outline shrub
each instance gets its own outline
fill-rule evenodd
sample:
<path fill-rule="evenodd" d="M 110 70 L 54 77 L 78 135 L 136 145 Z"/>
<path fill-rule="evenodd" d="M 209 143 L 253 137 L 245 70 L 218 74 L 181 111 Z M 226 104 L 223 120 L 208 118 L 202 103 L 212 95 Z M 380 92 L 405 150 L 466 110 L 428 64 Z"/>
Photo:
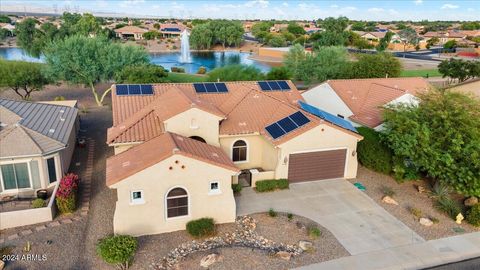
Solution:
<path fill-rule="evenodd" d="M 215 231 L 215 227 L 214 220 L 211 218 L 200 218 L 200 219 L 189 221 L 186 226 L 186 229 L 189 234 L 196 238 L 201 237 L 213 235 Z"/>
<path fill-rule="evenodd" d="M 391 187 L 386 186 L 382 186 L 382 191 L 385 196 L 393 197 L 395 194 L 395 193 Z"/>
<path fill-rule="evenodd" d="M 197 72 L 197 74 L 206 74 L 206 67 L 203 66 L 199 67 L 199 68 Z"/>
<path fill-rule="evenodd" d="M 66 175 L 61 179 L 56 195 L 56 203 L 58 208 L 61 213 L 71 213 L 75 210 L 76 206 L 76 195 L 78 187 L 79 179 L 77 175 L 71 173 Z"/>
<path fill-rule="evenodd" d="M 467 222 L 468 222 L 474 226 L 479 227 L 480 227 L 480 204 L 477 204 L 473 206 L 467 211 L 466 218 Z"/>
<path fill-rule="evenodd" d="M 241 184 L 232 184 L 232 188 L 235 194 L 236 193 L 240 193 L 242 189 L 243 188 Z"/>
<path fill-rule="evenodd" d="M 278 189 L 286 189 L 290 186 L 289 185 L 288 179 L 282 179 L 274 180 L 276 179 L 273 179 L 269 180 L 265 180 L 257 181 L 256 184 L 256 190 L 259 192 L 265 192 L 272 191 Z"/>
<path fill-rule="evenodd" d="M 185 73 L 185 69 L 181 67 L 171 67 L 171 71 L 173 72 L 180 73 Z"/>
<path fill-rule="evenodd" d="M 393 165 L 394 177 L 397 181 L 401 182 L 405 180 L 415 180 L 419 178 L 419 174 L 418 169 L 414 166 L 410 160 L 402 157 L 396 156 L 394 156 L 393 161 Z"/>
<path fill-rule="evenodd" d="M 293 219 L 293 214 L 291 213 L 287 213 L 287 215 L 288 221 L 292 221 Z"/>
<path fill-rule="evenodd" d="M 366 127 L 358 127 L 357 129 L 360 134 L 365 138 L 358 143 L 357 151 L 358 155 L 358 160 L 362 165 L 375 171 L 380 172 L 385 174 L 389 174 L 392 170 L 392 152 L 385 144 L 381 142 L 380 134 L 374 130 Z"/>
<path fill-rule="evenodd" d="M 410 207 L 410 213 L 417 218 L 420 218 L 422 215 L 422 211 L 420 209 L 412 207 L 411 209 Z"/>
<path fill-rule="evenodd" d="M 121 269 L 127 269 L 132 261 L 137 248 L 137 239 L 131 236 L 125 235 L 116 235 L 114 236 L 109 236 L 99 240 L 97 247 L 97 254 L 106 262 L 110 264 L 114 264 Z"/>
<path fill-rule="evenodd" d="M 430 219 L 434 224 L 438 224 L 440 222 L 438 218 L 432 217 L 430 217 Z"/>
<path fill-rule="evenodd" d="M 45 200 L 39 198 L 35 199 L 32 203 L 32 207 L 35 208 L 40 208 L 45 207 L 46 203 Z"/>
<path fill-rule="evenodd" d="M 278 67 L 274 67 L 267 73 L 266 78 L 268 80 L 286 80 L 290 79 L 292 75 L 291 74 L 290 70 L 286 67 L 285 66 L 282 66 Z"/>
<path fill-rule="evenodd" d="M 227 65 L 223 67 L 219 67 L 212 70 L 207 74 L 207 81 L 213 82 L 217 82 L 218 80 L 223 81 L 255 81 L 264 79 L 264 75 L 261 70 L 253 66 L 245 65 Z"/>
<path fill-rule="evenodd" d="M 272 208 L 270 208 L 268 214 L 270 217 L 276 217 L 278 215 L 276 211 Z"/>
<path fill-rule="evenodd" d="M 461 208 L 459 204 L 455 201 L 449 197 L 443 197 L 438 199 L 435 205 L 437 209 L 444 212 L 450 217 L 455 220 L 457 215 L 461 212 Z"/>
<path fill-rule="evenodd" d="M 54 99 L 54 101 L 64 101 L 65 99 L 65 97 L 63 96 L 56 96 Z"/>
<path fill-rule="evenodd" d="M 311 227 L 310 229 L 309 227 L 308 233 L 311 238 L 315 239 L 320 237 L 321 236 L 321 232 L 319 228 L 315 227 Z"/>
<path fill-rule="evenodd" d="M 430 191 L 430 196 L 433 198 L 438 200 L 439 199 L 443 198 L 448 197 L 451 191 L 451 188 L 448 186 L 443 184 L 439 181 L 437 180 L 433 186 L 431 193 Z"/>

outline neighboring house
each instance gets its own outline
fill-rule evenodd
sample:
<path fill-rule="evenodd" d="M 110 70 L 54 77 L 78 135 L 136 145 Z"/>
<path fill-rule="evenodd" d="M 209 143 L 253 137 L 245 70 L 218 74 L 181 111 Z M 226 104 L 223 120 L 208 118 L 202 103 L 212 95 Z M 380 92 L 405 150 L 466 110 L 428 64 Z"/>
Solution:
<path fill-rule="evenodd" d="M 143 34 L 149 30 L 147 30 L 136 26 L 132 26 L 128 25 L 114 30 L 114 33 L 115 31 L 117 37 L 123 39 L 130 39 L 139 40 L 143 39 Z"/>
<path fill-rule="evenodd" d="M 275 32 L 277 33 L 284 29 L 287 29 L 288 25 L 289 24 L 282 24 L 276 23 L 270 28 L 270 32 Z"/>
<path fill-rule="evenodd" d="M 451 88 L 449 88 L 451 91 L 464 93 L 465 94 L 470 94 L 480 99 L 480 79 L 475 79 L 477 80 L 474 80 L 462 83 Z"/>
<path fill-rule="evenodd" d="M 336 178 L 355 178 L 357 170 L 356 146 L 361 137 L 349 122 L 321 111 L 304 103 L 301 94 L 290 81 L 267 82 L 190 83 L 145 85 L 114 85 L 112 95 L 113 127 L 108 129 L 107 143 L 114 148 L 116 155 L 107 160 L 107 185 L 117 190 L 118 195 L 114 221 L 114 232 L 137 235 L 158 233 L 184 229 L 187 222 L 191 219 L 208 216 L 221 223 L 234 221 L 235 205 L 230 185 L 238 183 L 244 186 L 255 186 L 257 180 L 287 178 L 291 183 Z"/>
<path fill-rule="evenodd" d="M 0 28 L 4 29 L 8 31 L 9 31 L 9 35 L 12 36 L 14 35 L 15 26 L 8 23 L 0 23 Z"/>
<path fill-rule="evenodd" d="M 163 37 L 176 37 L 181 35 L 181 33 L 187 28 L 183 25 L 179 24 L 160 24 L 160 26 L 159 30 Z"/>
<path fill-rule="evenodd" d="M 0 99 L 0 197 L 10 196 L 17 197 L 35 197 L 37 189 L 51 189 L 61 177 L 68 171 L 76 141 L 76 136 L 79 129 L 79 117 L 75 102 L 70 106 L 58 105 L 54 102 L 40 103 Z"/>
<path fill-rule="evenodd" d="M 310 27 L 304 27 L 305 32 L 309 35 L 315 33 L 323 31 L 323 29 L 318 27 L 312 26 L 308 26 Z"/>
<path fill-rule="evenodd" d="M 426 41 L 430 40 L 431 38 L 436 37 L 439 39 L 441 45 L 451 40 L 454 40 L 458 42 L 462 41 L 466 39 L 467 35 L 464 31 L 457 31 L 439 32 L 435 32 L 431 31 L 433 32 L 428 32 L 423 35 Z"/>
<path fill-rule="evenodd" d="M 415 96 L 420 92 L 428 90 L 430 86 L 426 80 L 422 78 L 376 78 L 370 79 L 334 80 L 329 80 L 317 86 L 302 93 L 303 98 L 310 104 L 323 109 L 332 114 L 350 121 L 355 126 L 366 126 L 377 130 L 381 130 L 383 121 L 382 112 L 382 108 L 386 105 L 399 102 L 412 104 L 417 102 Z"/>

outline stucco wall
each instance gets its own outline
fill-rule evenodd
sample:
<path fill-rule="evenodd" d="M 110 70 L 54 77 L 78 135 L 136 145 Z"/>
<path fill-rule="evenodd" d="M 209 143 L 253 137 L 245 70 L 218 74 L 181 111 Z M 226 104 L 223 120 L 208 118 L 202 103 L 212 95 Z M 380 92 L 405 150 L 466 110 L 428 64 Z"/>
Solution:
<path fill-rule="evenodd" d="M 290 154 L 298 152 L 309 152 L 325 150 L 342 149 L 347 149 L 347 156 L 345 178 L 355 178 L 357 173 L 357 168 L 358 164 L 356 155 L 352 157 L 352 152 L 356 151 L 356 147 L 358 140 L 357 138 L 342 131 L 324 124 L 310 130 L 280 145 L 279 145 L 281 153 L 280 161 L 275 171 L 275 178 L 288 178 L 288 162 L 283 162 L 286 156 L 288 158 Z"/>
<path fill-rule="evenodd" d="M 308 104 L 312 105 L 318 108 L 328 112 L 334 115 L 340 114 L 347 120 L 353 113 L 345 104 L 342 100 L 330 86 L 328 83 L 323 83 L 303 93 L 302 92 L 302 96 Z"/>
<path fill-rule="evenodd" d="M 121 234 L 129 234 L 135 236 L 168 232 L 180 230 L 184 230 L 188 221 L 204 217 L 212 217 L 218 223 L 234 222 L 236 214 L 235 202 L 231 187 L 232 177 L 235 172 L 193 159 L 179 155 L 175 155 L 116 184 L 110 188 L 117 188 L 117 199 L 114 217 L 114 232 Z M 167 219 L 165 205 L 166 193 L 174 187 L 181 187 L 187 190 L 189 197 L 189 215 L 172 219 Z M 130 192 L 136 190 L 143 190 L 145 204 L 130 205 Z M 221 194 L 209 195 L 210 182 L 218 180 Z M 184 165 L 184 170 L 180 167 Z M 172 170 L 168 169 L 171 165 Z"/>
<path fill-rule="evenodd" d="M 69 172 L 69 169 L 73 153 L 76 145 L 76 141 L 77 135 L 79 128 L 79 117 L 76 118 L 76 119 L 70 135 L 69 138 L 67 147 L 63 150 L 62 150 L 60 154 L 61 164 L 61 176 L 65 173 Z"/>
<path fill-rule="evenodd" d="M 187 137 L 196 136 L 202 137 L 207 143 L 215 146 L 219 146 L 218 133 L 219 135 L 219 122 L 222 118 L 212 114 L 203 111 L 196 108 L 192 108 L 169 119 L 164 122 L 166 131 L 173 132 Z"/>

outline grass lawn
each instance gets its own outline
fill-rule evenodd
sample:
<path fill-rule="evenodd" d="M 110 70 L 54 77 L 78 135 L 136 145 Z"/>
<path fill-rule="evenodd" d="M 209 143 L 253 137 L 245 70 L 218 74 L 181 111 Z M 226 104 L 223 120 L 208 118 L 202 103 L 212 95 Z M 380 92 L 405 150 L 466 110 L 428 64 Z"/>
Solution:
<path fill-rule="evenodd" d="M 403 70 L 400 75 L 400 77 L 428 77 L 437 77 L 442 76 L 438 70 L 439 69 L 425 69 L 423 70 Z"/>
<path fill-rule="evenodd" d="M 179 73 L 169 72 L 168 75 L 168 80 L 173 83 L 181 83 L 198 82 L 202 82 L 206 81 L 206 76 L 196 75 L 195 74 Z"/>

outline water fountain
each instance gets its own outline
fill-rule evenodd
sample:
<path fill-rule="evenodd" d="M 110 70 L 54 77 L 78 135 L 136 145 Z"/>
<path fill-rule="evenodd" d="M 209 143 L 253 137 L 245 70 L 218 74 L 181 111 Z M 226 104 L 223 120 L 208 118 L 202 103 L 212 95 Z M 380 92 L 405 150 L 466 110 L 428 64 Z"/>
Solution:
<path fill-rule="evenodd" d="M 181 51 L 180 62 L 183 63 L 191 63 L 191 59 L 189 41 L 189 35 L 187 31 L 188 30 L 184 30 L 181 35 Z"/>

